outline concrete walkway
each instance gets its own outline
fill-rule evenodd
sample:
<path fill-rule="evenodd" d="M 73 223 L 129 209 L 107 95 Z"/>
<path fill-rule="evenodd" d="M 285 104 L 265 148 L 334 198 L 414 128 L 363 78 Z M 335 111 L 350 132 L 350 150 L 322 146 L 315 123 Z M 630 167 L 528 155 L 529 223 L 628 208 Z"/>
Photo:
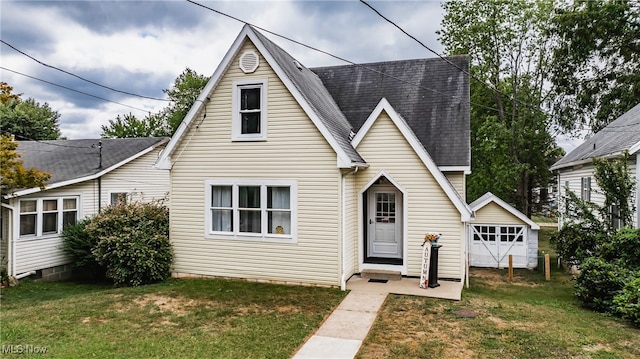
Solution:
<path fill-rule="evenodd" d="M 355 275 L 347 282 L 347 290 L 351 291 L 311 338 L 307 341 L 293 357 L 295 359 L 327 358 L 340 359 L 351 359 L 355 357 L 375 320 L 381 307 L 389 293 L 397 294 L 414 295 L 447 299 L 460 300 L 463 283 L 440 281 L 440 287 L 425 289 L 419 288 L 419 280 L 415 278 L 403 278 L 399 281 L 389 281 L 385 283 L 374 283 Z"/>

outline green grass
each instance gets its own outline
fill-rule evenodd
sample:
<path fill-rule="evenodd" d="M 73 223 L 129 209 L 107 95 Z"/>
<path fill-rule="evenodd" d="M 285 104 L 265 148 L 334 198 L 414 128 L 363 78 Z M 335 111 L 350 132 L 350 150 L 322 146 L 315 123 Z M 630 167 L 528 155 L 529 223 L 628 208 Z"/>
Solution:
<path fill-rule="evenodd" d="M 184 279 L 133 288 L 115 288 L 109 285 L 97 285 L 70 283 L 25 282 L 18 286 L 2 290 L 0 313 L 0 341 L 3 345 L 43 347 L 47 349 L 46 357 L 59 358 L 75 358 L 92 356 L 103 358 L 170 358 L 174 357 L 187 358 L 288 358 L 347 293 L 335 289 L 277 285 L 228 280 Z"/>
<path fill-rule="evenodd" d="M 508 282 L 508 270 L 486 269 L 471 269 L 470 288 L 463 291 L 463 298 L 459 302 L 408 296 L 389 296 L 359 353 L 358 358 L 600 358 L 640 358 L 640 330 L 620 320 L 582 308 L 573 294 L 573 278 L 557 267 L 555 251 L 549 245 L 549 238 L 555 229 L 542 228 L 539 237 L 540 254 L 544 251 L 552 256 L 551 282 L 545 281 L 542 267 L 538 270 L 515 270 L 515 282 Z M 463 318 L 453 312 L 467 310 L 476 313 L 476 318 Z"/>

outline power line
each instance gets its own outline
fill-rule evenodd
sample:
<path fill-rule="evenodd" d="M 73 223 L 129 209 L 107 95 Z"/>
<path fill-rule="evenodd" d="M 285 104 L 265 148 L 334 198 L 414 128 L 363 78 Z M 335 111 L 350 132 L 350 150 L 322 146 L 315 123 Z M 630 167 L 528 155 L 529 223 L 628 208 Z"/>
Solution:
<path fill-rule="evenodd" d="M 368 7 L 378 15 L 386 21 L 395 27 L 410 38 L 417 42 L 417 43 L 440 58 L 444 61 L 450 64 L 469 76 L 473 79 L 480 83 L 484 86 L 497 93 L 510 99 L 511 100 L 531 109 L 545 113 L 544 111 L 538 107 L 531 104 L 525 103 L 515 98 L 512 98 L 501 91 L 493 84 L 489 84 L 484 81 L 471 73 L 455 64 L 429 47 L 421 41 L 414 36 L 410 34 L 405 30 L 390 19 L 386 17 L 371 5 L 364 0 L 359 1 Z M 492 109 L 499 112 L 499 110 L 494 108 L 490 108 Z M 476 103 L 475 105 L 480 105 Z M 482 107 L 489 108 L 484 106 Z"/>
<path fill-rule="evenodd" d="M 80 76 L 75 74 L 52 65 L 47 64 L 24 52 L 20 50 L 14 46 L 5 41 L 0 38 L 0 42 L 6 45 L 21 54 L 46 67 L 54 69 L 87 82 L 100 87 L 116 92 L 128 95 L 152 100 L 169 102 L 172 100 L 158 98 L 142 95 L 137 94 L 125 91 L 116 89 L 93 81 Z"/>
<path fill-rule="evenodd" d="M 188 2 L 234 20 L 278 37 L 309 49 L 326 55 L 341 61 L 378 74 L 412 86 L 426 90 L 444 96 L 452 98 L 459 99 L 457 96 L 446 94 L 431 88 L 425 87 L 385 73 L 354 62 L 320 49 L 283 35 L 279 34 L 267 29 L 220 11 L 191 0 L 185 0 Z M 470 102 L 470 103 L 483 108 L 494 111 L 499 112 L 498 109 L 490 107 L 478 103 Z"/>
<path fill-rule="evenodd" d="M 116 104 L 127 107 L 147 113 L 149 113 L 149 110 L 147 110 L 128 105 L 101 97 L 84 92 L 77 90 L 61 85 L 35 77 L 13 70 L 0 66 L 0 69 L 7 71 L 29 78 L 49 84 L 55 86 L 71 91 L 79 93 L 88 96 L 93 97 L 98 99 Z"/>

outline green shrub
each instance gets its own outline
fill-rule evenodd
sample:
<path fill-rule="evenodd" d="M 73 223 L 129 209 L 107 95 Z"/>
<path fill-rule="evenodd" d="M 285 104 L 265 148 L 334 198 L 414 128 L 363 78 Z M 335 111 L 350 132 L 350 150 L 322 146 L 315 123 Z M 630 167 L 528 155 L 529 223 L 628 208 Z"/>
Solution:
<path fill-rule="evenodd" d="M 95 278 L 104 277 L 104 270 L 95 257 L 92 252 L 98 241 L 99 237 L 90 235 L 86 230 L 87 225 L 92 219 L 85 219 L 76 224 L 65 227 L 62 232 L 63 243 L 62 248 L 65 252 L 71 256 L 74 266 L 91 276 Z"/>
<path fill-rule="evenodd" d="M 608 237 L 603 231 L 595 231 L 589 226 L 574 223 L 566 225 L 552 236 L 550 240 L 556 249 L 559 256 L 567 263 L 578 266 L 587 259 L 597 254 L 600 248 L 601 244 L 608 241 Z"/>
<path fill-rule="evenodd" d="M 636 274 L 634 279 L 630 280 L 618 294 L 614 297 L 614 304 L 617 314 L 632 321 L 636 326 L 640 327 L 640 270 Z"/>
<path fill-rule="evenodd" d="M 99 263 L 105 267 L 107 277 L 112 279 L 117 285 L 121 284 L 135 286 L 165 280 L 170 274 L 170 269 L 173 258 L 172 249 L 168 238 L 169 228 L 169 213 L 166 207 L 158 203 L 135 203 L 123 204 L 107 207 L 92 220 L 86 228 L 90 234 L 99 238 L 98 242 L 92 252 Z"/>
<path fill-rule="evenodd" d="M 631 270 L 640 270 L 640 229 L 623 228 L 612 237 L 610 241 L 603 243 L 600 254 L 605 260 L 614 261 L 619 261 L 627 268 Z"/>
<path fill-rule="evenodd" d="M 629 271 L 623 267 L 617 262 L 610 262 L 606 261 L 600 257 L 592 257 L 587 259 L 583 262 L 575 284 L 575 295 L 585 306 L 600 312 L 615 312 L 613 302 L 614 297 L 621 291 L 629 277 Z"/>

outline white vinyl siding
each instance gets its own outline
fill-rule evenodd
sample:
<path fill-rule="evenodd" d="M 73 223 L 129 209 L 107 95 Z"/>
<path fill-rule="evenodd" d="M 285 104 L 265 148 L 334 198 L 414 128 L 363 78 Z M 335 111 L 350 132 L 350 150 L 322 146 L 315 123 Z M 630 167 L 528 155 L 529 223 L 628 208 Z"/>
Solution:
<path fill-rule="evenodd" d="M 463 200 L 466 199 L 466 175 L 461 171 L 459 172 L 445 172 L 443 173 Z"/>
<path fill-rule="evenodd" d="M 403 235 L 406 241 L 408 256 L 405 260 L 407 264 L 407 276 L 420 276 L 422 247 L 425 232 L 437 232 L 443 234 L 439 242 L 442 246 L 439 253 L 439 277 L 448 278 L 463 279 L 464 271 L 463 253 L 464 249 L 465 228 L 459 212 L 421 160 L 387 114 L 383 112 L 360 143 L 357 149 L 371 167 L 356 173 L 357 182 L 356 188 L 361 191 L 376 174 L 383 170 L 406 191 L 407 206 L 404 210 L 408 224 L 407 233 Z"/>
<path fill-rule="evenodd" d="M 148 201 L 167 198 L 169 189 L 169 174 L 167 170 L 157 170 L 152 167 L 161 149 L 156 149 L 118 168 L 102 177 L 101 182 L 102 192 L 101 207 L 110 206 L 110 194 L 116 192 L 130 192 L 133 201 Z M 70 263 L 70 259 L 61 250 L 62 239 L 57 232 L 39 237 L 35 236 L 19 238 L 19 218 L 20 214 L 17 209 L 14 214 L 13 234 L 15 255 L 12 259 L 14 266 L 14 274 L 43 269 Z M 42 198 L 77 198 L 77 219 L 80 220 L 98 213 L 98 179 L 84 182 L 33 194 L 10 200 L 10 205 L 19 208 L 19 201 L 32 200 Z M 62 219 L 64 223 L 65 213 L 69 212 L 69 203 L 65 206 L 64 200 L 60 205 Z"/>
<path fill-rule="evenodd" d="M 522 220 L 510 213 L 502 207 L 494 202 L 491 202 L 486 205 L 476 212 L 475 219 L 472 223 L 494 224 L 499 225 L 523 225 L 525 224 Z"/>
<path fill-rule="evenodd" d="M 591 163 L 577 168 L 565 168 L 558 171 L 559 175 L 558 182 L 561 185 L 558 191 L 559 216 L 559 226 L 561 227 L 566 221 L 564 214 L 566 190 L 568 183 L 568 189 L 576 194 L 580 199 L 582 188 L 582 178 L 591 177 L 591 186 L 590 201 L 599 205 L 603 205 L 605 199 L 594 177 L 595 168 Z M 638 228 L 638 220 L 639 212 L 637 209 L 640 204 L 640 200 L 638 197 L 638 191 L 640 191 L 638 187 L 639 182 L 637 176 L 638 168 L 636 156 L 630 159 L 628 166 L 631 176 L 636 182 L 636 189 L 632 200 L 636 206 L 636 212 L 634 216 L 633 228 Z"/>
<path fill-rule="evenodd" d="M 237 56 L 212 92 L 206 105 L 206 118 L 197 128 L 193 126 L 175 152 L 171 174 L 171 219 L 170 234 L 175 254 L 174 269 L 175 275 L 200 275 L 244 278 L 258 280 L 339 286 L 340 200 L 341 173 L 336 167 L 336 154 L 264 59 L 260 58 L 260 65 L 254 73 L 245 74 L 239 69 Z M 241 241 L 228 239 L 223 236 L 205 236 L 206 217 L 203 209 L 206 205 L 205 179 L 220 179 L 264 180 L 297 180 L 297 243 L 280 243 L 269 241 Z M 267 79 L 268 90 L 267 140 L 258 142 L 232 141 L 232 96 L 235 80 Z M 248 40 L 237 53 L 241 54 L 247 50 L 257 51 Z"/>

